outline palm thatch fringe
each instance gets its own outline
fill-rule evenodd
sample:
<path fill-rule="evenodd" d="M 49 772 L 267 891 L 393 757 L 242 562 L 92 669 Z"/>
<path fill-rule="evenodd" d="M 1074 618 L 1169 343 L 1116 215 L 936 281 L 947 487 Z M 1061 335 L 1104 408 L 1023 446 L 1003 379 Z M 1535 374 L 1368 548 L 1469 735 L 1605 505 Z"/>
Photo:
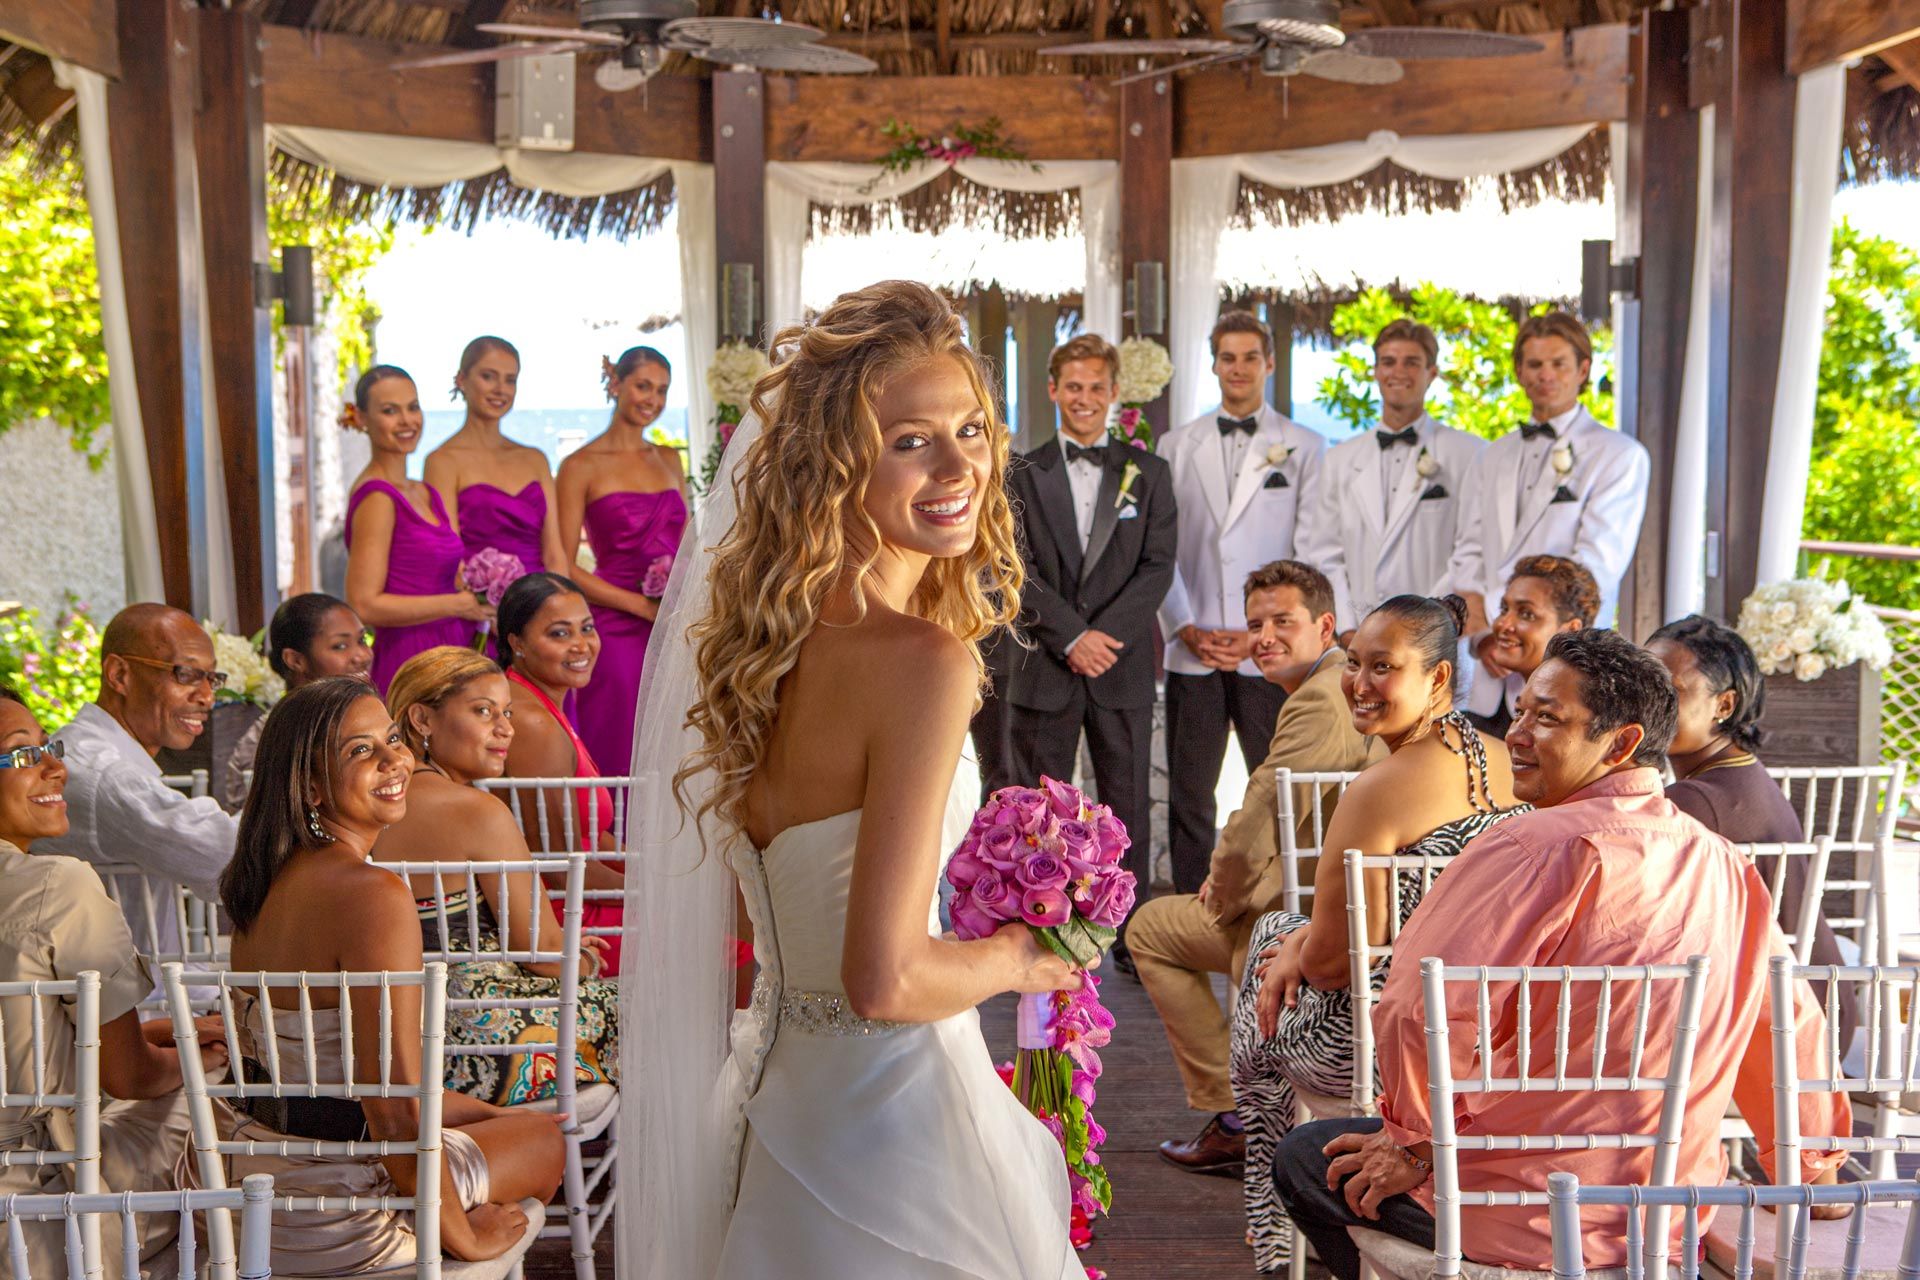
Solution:
<path fill-rule="evenodd" d="M 1920 88 L 1902 85 L 1865 97 L 1865 102 L 1850 102 L 1843 138 L 1842 179 L 1855 183 L 1920 177 Z"/>
<path fill-rule="evenodd" d="M 1011 239 L 1050 238 L 1079 233 L 1081 204 L 1077 188 L 1051 193 L 1030 193 L 998 190 L 975 184 L 951 170 L 901 198 L 862 205 L 840 206 L 813 205 L 811 212 L 811 234 L 867 234 L 896 217 L 909 231 L 935 233 L 954 225 L 985 226 Z"/>
<path fill-rule="evenodd" d="M 627 238 L 657 229 L 676 202 L 671 171 L 645 186 L 595 197 L 572 197 L 515 186 L 504 170 L 436 188 L 375 187 L 348 179 L 328 169 L 276 152 L 273 157 L 274 177 L 297 194 L 321 187 L 332 204 L 357 218 L 388 216 L 419 223 L 434 223 L 467 230 L 492 217 L 527 221 L 555 236 L 584 239 L 593 234 Z"/>
<path fill-rule="evenodd" d="M 1388 162 L 1350 181 L 1300 189 L 1275 188 L 1243 177 L 1240 186 L 1235 221 L 1237 225 L 1286 225 L 1333 221 L 1362 211 L 1400 212 L 1460 209 L 1477 182 L 1429 178 Z M 1598 127 L 1567 150 L 1541 164 L 1483 180 L 1496 193 L 1503 212 L 1552 200 L 1593 201 L 1604 197 L 1609 174 L 1610 149 L 1606 130 Z"/>
<path fill-rule="evenodd" d="M 1294 289 L 1259 292 L 1221 301 L 1223 310 L 1230 305 L 1252 309 L 1262 302 L 1286 307 L 1295 338 L 1319 349 L 1330 350 L 1345 346 L 1351 339 L 1335 336 L 1332 321 L 1336 309 L 1355 300 L 1368 288 L 1381 288 L 1403 307 L 1409 304 L 1412 288 L 1397 279 L 1381 284 L 1331 284 L 1314 277 Z M 1543 303 L 1572 309 L 1579 300 L 1566 298 L 1502 296 L 1494 299 L 1468 295 L 1470 299 L 1499 306 L 1519 319 Z M 1283 318 L 1269 310 L 1269 320 L 1278 323 Z"/>

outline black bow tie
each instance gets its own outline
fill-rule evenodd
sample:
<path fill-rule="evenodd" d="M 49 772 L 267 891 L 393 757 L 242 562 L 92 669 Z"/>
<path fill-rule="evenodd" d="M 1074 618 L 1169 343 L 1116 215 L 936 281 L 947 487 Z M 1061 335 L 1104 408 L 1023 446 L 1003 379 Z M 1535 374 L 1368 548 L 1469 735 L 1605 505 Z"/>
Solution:
<path fill-rule="evenodd" d="M 1376 436 L 1380 450 L 1384 451 L 1398 445 L 1412 446 L 1418 444 L 1417 428 L 1410 426 L 1398 431 L 1376 430 Z"/>
<path fill-rule="evenodd" d="M 1524 440 L 1531 440 L 1543 434 L 1550 439 L 1557 439 L 1557 432 L 1552 423 L 1528 422 L 1521 425 L 1520 431 Z"/>
<path fill-rule="evenodd" d="M 1070 441 L 1064 441 L 1067 460 L 1071 463 L 1084 460 L 1097 464 L 1103 464 L 1106 453 L 1106 445 L 1082 446 Z"/>
<path fill-rule="evenodd" d="M 1222 436 L 1227 436 L 1237 431 L 1250 436 L 1255 432 L 1257 425 L 1257 417 L 1252 417 L 1237 419 L 1224 416 L 1219 416 L 1216 420 L 1219 431 Z"/>

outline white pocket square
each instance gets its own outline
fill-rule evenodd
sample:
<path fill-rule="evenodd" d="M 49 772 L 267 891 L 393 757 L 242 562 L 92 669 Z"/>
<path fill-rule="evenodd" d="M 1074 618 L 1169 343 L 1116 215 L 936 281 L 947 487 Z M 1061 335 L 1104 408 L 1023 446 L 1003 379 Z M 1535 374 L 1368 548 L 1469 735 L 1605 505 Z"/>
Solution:
<path fill-rule="evenodd" d="M 1138 517 L 1138 506 L 1129 504 L 1121 509 L 1117 514 L 1116 519 L 1121 520 L 1133 519 Z"/>

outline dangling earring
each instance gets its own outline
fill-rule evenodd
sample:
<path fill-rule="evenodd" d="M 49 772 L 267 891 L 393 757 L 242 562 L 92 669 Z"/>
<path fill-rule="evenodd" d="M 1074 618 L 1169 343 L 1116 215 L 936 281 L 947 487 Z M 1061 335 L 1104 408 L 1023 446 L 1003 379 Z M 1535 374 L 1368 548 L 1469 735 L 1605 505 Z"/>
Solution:
<path fill-rule="evenodd" d="M 430 734 L 423 734 L 422 739 L 422 753 L 423 761 L 431 762 L 430 739 Z"/>
<path fill-rule="evenodd" d="M 309 806 L 307 813 L 307 826 L 310 836 L 315 840 L 322 843 L 335 843 L 336 837 L 327 831 L 321 822 L 317 808 Z"/>

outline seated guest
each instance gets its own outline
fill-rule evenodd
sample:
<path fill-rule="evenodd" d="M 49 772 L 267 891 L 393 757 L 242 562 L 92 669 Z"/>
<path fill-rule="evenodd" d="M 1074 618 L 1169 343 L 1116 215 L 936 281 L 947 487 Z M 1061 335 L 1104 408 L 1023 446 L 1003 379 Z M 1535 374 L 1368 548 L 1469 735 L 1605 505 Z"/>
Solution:
<path fill-rule="evenodd" d="M 1713 831 L 1738 844 L 1802 842 L 1806 832 L 1794 808 L 1754 754 L 1763 741 L 1764 682 L 1751 649 L 1735 630 L 1696 614 L 1656 630 L 1646 647 L 1671 673 L 1678 704 L 1677 726 L 1668 757 L 1677 781 L 1665 789 L 1669 801 Z M 1784 929 L 1796 926 L 1806 890 L 1807 862 L 1799 857 L 1788 859 L 1776 915 Z M 1816 964 L 1847 965 L 1831 925 L 1820 916 L 1809 960 Z M 1843 1047 L 1850 1043 L 1858 1023 L 1858 988 L 1843 982 L 1837 1001 Z M 1776 870 L 1771 858 L 1761 860 L 1760 872 L 1770 886 Z M 1824 982 L 1813 986 L 1824 1005 Z"/>
<path fill-rule="evenodd" d="M 86 970 L 99 974 L 99 1087 L 103 1091 L 101 1189 L 110 1192 L 169 1191 L 174 1167 L 187 1148 L 189 1129 L 180 1065 L 168 1020 L 142 1024 L 135 1008 L 155 985 L 146 964 L 136 952 L 125 921 L 92 869 L 76 859 L 29 850 L 69 831 L 63 793 L 68 777 L 59 742 L 52 743 L 14 690 L 0 684 L 0 982 L 70 981 Z M 46 997 L 39 1001 L 42 1024 L 36 1029 L 27 997 L 0 1000 L 7 1087 L 16 1094 L 34 1090 L 34 1061 L 45 1061 L 44 1089 L 55 1094 L 76 1090 L 70 999 Z M 0 1151 L 51 1149 L 55 1131 L 71 1121 L 46 1107 L 0 1107 Z M 72 1191 L 60 1165 L 0 1164 L 0 1196 Z M 22 1223 L 32 1274 L 56 1275 L 65 1251 L 60 1222 Z M 157 1213 L 144 1219 L 140 1256 L 150 1259 L 175 1236 L 177 1219 Z M 122 1274 L 118 1216 L 104 1217 L 104 1259 L 110 1277 Z M 201 1049 L 208 1066 L 225 1064 L 226 1047 L 210 1034 Z"/>
<path fill-rule="evenodd" d="M 507 678 L 492 660 L 467 648 L 439 647 L 415 656 L 400 668 L 389 687 L 388 707 L 417 761 L 406 816 L 386 829 L 373 848 L 376 861 L 517 861 L 529 857 L 522 831 L 501 799 L 471 786 L 476 779 L 500 777 L 514 733 Z M 552 1008 L 449 1010 L 446 1086 L 504 1106 L 553 1096 L 556 1064 L 552 1054 L 507 1056 L 460 1053 L 460 1045 L 553 1044 L 559 1011 Z M 481 903 L 469 902 L 464 875 L 446 880 L 446 900 L 436 898 L 433 877 L 418 875 L 411 880 L 425 949 L 500 948 L 500 876 L 480 876 Z M 577 1033 L 577 1079 L 586 1084 L 618 1081 L 618 990 L 611 981 L 593 980 L 603 964 L 605 940 L 586 936 L 582 948 Z M 449 963 L 449 999 L 551 1000 L 560 996 L 560 964 L 476 961 Z M 530 950 L 529 929 L 537 924 L 541 950 L 557 950 L 562 933 L 551 902 L 524 875 L 507 877 L 508 949 Z"/>
<path fill-rule="evenodd" d="M 100 692 L 53 736 L 62 744 L 70 777 L 66 795 L 71 828 L 64 836 L 44 841 L 44 851 L 68 854 L 95 863 L 132 863 L 156 878 L 185 885 L 210 902 L 217 896 L 217 880 L 232 856 L 237 823 L 212 797 L 189 797 L 167 786 L 155 757 L 161 748 L 186 749 L 207 729 L 216 691 L 225 685 L 226 673 L 215 670 L 212 641 L 187 613 L 161 604 L 134 604 L 113 617 L 102 636 Z M 134 924 L 136 944 L 146 951 L 175 949 L 177 939 L 141 937 L 144 924 Z"/>
<path fill-rule="evenodd" d="M 515 734 L 506 759 L 506 777 L 599 779 L 601 770 L 564 711 L 566 694 L 587 688 L 602 647 L 594 614 L 578 585 L 555 573 L 534 573 L 513 582 L 500 601 L 495 653 L 511 684 Z M 528 847 L 543 853 L 567 848 L 566 795 L 574 801 L 573 849 L 617 850 L 612 791 L 598 788 L 520 792 L 522 826 Z M 620 901 L 589 899 L 584 916 L 585 928 L 619 928 L 624 915 Z M 625 885 L 618 863 L 589 862 L 586 879 L 588 890 L 618 891 Z M 605 973 L 618 974 L 618 939 L 609 938 Z"/>
<path fill-rule="evenodd" d="M 291 597 L 277 608 L 267 629 L 266 658 L 273 671 L 281 677 L 289 693 L 313 680 L 330 676 L 350 676 L 368 680 L 372 657 L 367 628 L 346 602 L 324 593 L 313 592 Z M 225 809 L 236 814 L 244 804 L 263 721 L 261 717 L 236 742 L 226 770 L 222 799 Z"/>
<path fill-rule="evenodd" d="M 1476 731 L 1453 705 L 1453 661 L 1465 612 L 1461 599 L 1395 596 L 1370 613 L 1355 634 L 1342 674 L 1342 690 L 1356 731 L 1383 743 L 1388 754 L 1352 784 L 1327 829 L 1315 873 L 1310 917 L 1274 911 L 1255 923 L 1249 945 L 1259 959 L 1242 977 L 1231 1030 L 1230 1076 L 1236 1108 L 1247 1129 L 1246 1203 L 1258 1270 L 1284 1270 L 1296 1246 L 1292 1226 L 1273 1194 L 1273 1150 L 1297 1122 L 1301 1093 L 1339 1100 L 1351 1095 L 1354 1063 L 1344 851 L 1453 856 L 1476 835 L 1516 813 L 1510 762 L 1503 744 Z M 1403 923 L 1426 890 L 1420 874 L 1367 871 L 1365 885 L 1372 942 L 1387 942 L 1389 910 Z M 1383 959 L 1370 973 L 1376 992 L 1387 978 L 1388 963 Z"/>
<path fill-rule="evenodd" d="M 232 967 L 250 971 L 419 971 L 423 964 L 419 915 L 405 883 L 367 862 L 381 831 L 405 817 L 414 758 L 372 687 L 363 680 L 329 677 L 289 694 L 266 723 L 234 859 L 222 879 L 222 900 L 233 922 Z M 472 1262 L 499 1257 L 525 1234 L 521 1199 L 551 1199 L 564 1165 L 564 1144 L 554 1115 L 502 1108 L 451 1090 L 444 1095 L 440 1237 L 447 1255 Z M 378 1198 L 415 1195 L 413 1157 L 338 1159 L 263 1154 L 230 1157 L 230 1183 L 256 1171 L 274 1174 L 277 1194 L 347 1199 L 345 1209 L 275 1215 L 272 1266 L 276 1272 L 318 1277 L 413 1264 L 416 1248 L 409 1214 L 378 1207 Z M 300 1039 L 301 1005 L 309 1001 L 318 1044 L 318 1083 L 340 1083 L 344 1019 L 350 1016 L 355 1079 L 418 1083 L 421 998 L 418 988 L 357 988 L 344 1012 L 337 991 L 317 982 L 311 990 L 271 992 L 271 1009 L 236 991 L 244 1074 L 262 1079 L 267 1018 L 283 1042 Z M 360 1135 L 392 1143 L 412 1143 L 418 1130 L 417 1099 L 238 1099 L 228 1137 L 260 1143 Z M 307 1067 L 302 1056 L 280 1052 L 281 1079 L 301 1083 Z M 390 1003 L 393 1027 L 389 1060 L 379 1034 L 382 1001 Z"/>
<path fill-rule="evenodd" d="M 1592 574 L 1576 561 L 1561 556 L 1535 555 L 1520 559 L 1503 592 L 1491 631 L 1481 645 L 1466 700 L 1468 716 L 1476 726 L 1495 737 L 1503 735 L 1512 719 L 1512 705 L 1529 676 L 1542 660 L 1552 636 L 1593 626 L 1602 599 Z"/>
<path fill-rule="evenodd" d="M 1509 739 L 1517 795 L 1538 807 L 1479 837 L 1433 886 L 1396 944 L 1399 954 L 1462 966 L 1577 966 L 1675 964 L 1704 954 L 1708 967 L 1675 1182 L 1713 1186 L 1727 1169 L 1717 1131 L 1731 1099 L 1751 1122 L 1770 1174 L 1773 1157 L 1767 963 L 1786 948 L 1760 875 L 1727 841 L 1688 818 L 1664 796 L 1659 770 L 1677 718 L 1673 688 L 1657 660 L 1610 630 L 1557 635 L 1520 697 Z M 1431 1248 L 1434 1237 L 1427 1047 L 1419 964 L 1396 965 L 1373 1013 L 1382 1089 L 1379 1117 L 1319 1121 L 1294 1129 L 1278 1152 L 1275 1181 L 1288 1212 L 1336 1277 L 1357 1277 L 1360 1262 L 1345 1227 L 1364 1224 Z M 1454 1101 L 1458 1132 L 1533 1135 L 1655 1131 L 1662 1102 L 1657 1092 L 1465 1094 Z M 1543 1192 L 1550 1172 L 1566 1170 L 1590 1186 L 1646 1182 L 1654 1153 L 1637 1148 L 1556 1152 L 1478 1151 L 1460 1155 L 1463 1189 Z M 1464 1249 L 1475 1262 L 1545 1270 L 1554 1259 L 1544 1211 L 1538 1207 L 1504 1206 L 1464 1209 Z M 1473 991 L 1451 988 L 1449 1015 L 1456 1073 L 1476 1072 Z M 1848 1102 L 1836 1093 L 1801 1093 L 1799 1104 L 1804 1133 L 1851 1133 Z M 1582 1241 L 1588 1266 L 1621 1266 L 1627 1258 L 1618 1220 L 1590 1214 Z M 1814 1074 L 1826 1027 L 1817 1005 L 1801 983 L 1795 1032 L 1804 1074 Z M 1663 1064 L 1671 1045 L 1677 983 L 1668 985 L 1649 1023 L 1648 1062 Z M 1544 1057 L 1554 1019 L 1553 1001 L 1536 993 L 1534 1042 Z M 1843 1153 L 1803 1151 L 1800 1173 L 1810 1181 L 1839 1166 Z M 1519 1068 L 1505 1038 L 1495 1044 L 1494 1075 L 1512 1076 Z"/>
<path fill-rule="evenodd" d="M 1131 926 L 1139 975 L 1161 1018 L 1192 1108 L 1212 1115 L 1196 1139 L 1161 1143 L 1164 1158 L 1192 1172 L 1240 1176 L 1245 1142 L 1227 1078 L 1228 1024 L 1208 977 L 1219 972 L 1238 983 L 1254 922 L 1280 903 L 1283 886 L 1277 826 L 1277 770 L 1344 773 L 1365 767 L 1375 743 L 1355 728 L 1340 689 L 1347 655 L 1334 641 L 1334 593 L 1325 575 L 1299 561 L 1279 560 L 1250 574 L 1243 589 L 1253 659 L 1265 678 L 1287 692 L 1265 760 L 1250 775 L 1242 804 L 1228 820 L 1212 852 L 1209 873 L 1197 894 L 1162 896 L 1140 906 Z M 1296 786 L 1300 848 L 1312 849 L 1311 788 Z M 1325 788 L 1322 811 L 1330 813 L 1338 792 Z"/>

